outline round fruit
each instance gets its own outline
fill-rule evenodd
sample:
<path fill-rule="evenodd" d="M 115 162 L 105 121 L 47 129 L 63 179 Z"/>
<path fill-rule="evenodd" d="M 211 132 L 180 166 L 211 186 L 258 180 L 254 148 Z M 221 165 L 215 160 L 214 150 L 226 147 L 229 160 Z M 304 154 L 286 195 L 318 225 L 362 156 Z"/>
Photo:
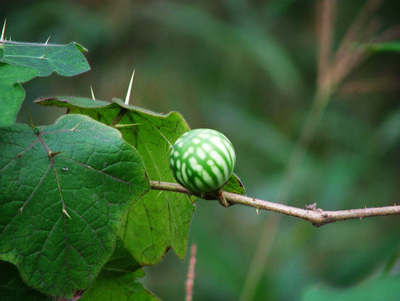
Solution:
<path fill-rule="evenodd" d="M 172 148 L 170 155 L 170 165 L 174 178 L 183 186 L 191 191 L 200 193 L 211 192 L 216 190 L 223 186 L 232 174 L 236 160 L 235 151 L 230 141 L 221 133 L 215 130 L 209 129 L 196 129 L 184 133 L 175 143 Z"/>

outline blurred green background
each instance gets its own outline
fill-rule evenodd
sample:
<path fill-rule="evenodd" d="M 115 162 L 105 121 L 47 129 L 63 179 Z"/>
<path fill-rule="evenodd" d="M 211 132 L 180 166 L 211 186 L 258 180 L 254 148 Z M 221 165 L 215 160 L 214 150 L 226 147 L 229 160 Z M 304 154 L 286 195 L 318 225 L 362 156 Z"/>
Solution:
<path fill-rule="evenodd" d="M 179 111 L 192 128 L 204 127 L 217 129 L 227 135 L 237 150 L 237 166 L 234 170 L 242 180 L 250 196 L 300 207 L 316 202 L 318 207 L 329 210 L 384 206 L 400 202 L 400 53 L 369 54 L 355 66 L 345 65 L 348 74 L 332 92 L 327 94 L 318 114 L 309 115 L 317 91 L 322 91 L 318 81 L 318 49 L 317 22 L 322 2 L 297 0 L 249 1 L 232 0 L 174 1 L 130 1 L 126 0 L 102 1 L 13 1 L 0 1 L 0 20 L 7 18 L 6 36 L 18 41 L 45 42 L 50 35 L 50 42 L 63 44 L 75 41 L 85 46 L 89 51 L 86 56 L 93 70 L 74 78 L 64 78 L 53 75 L 49 78 L 39 78 L 23 85 L 28 95 L 17 120 L 26 123 L 28 110 L 36 125 L 52 123 L 64 110 L 33 105 L 32 101 L 41 96 L 68 95 L 91 97 L 90 85 L 97 99 L 110 100 L 114 97 L 124 98 L 132 71 L 136 69 L 131 104 L 160 112 Z M 260 212 L 241 206 L 223 208 L 214 202 L 199 200 L 189 234 L 189 245 L 197 243 L 197 258 L 193 300 L 299 300 L 307 289 L 317 286 L 350 287 L 383 272 L 399 275 L 400 265 L 397 260 L 400 253 L 399 216 L 342 222 L 317 228 L 304 221 L 272 213 Z M 147 275 L 142 282 L 163 300 L 184 300 L 188 258 L 182 262 L 170 251 L 158 266 L 146 268 Z M 355 36 L 358 42 L 374 37 L 385 39 L 400 39 L 398 1 L 385 1 L 367 18 L 367 22 Z M 367 1 L 338 1 L 328 15 L 335 16 L 332 29 L 332 55 Z M 304 148 L 297 148 L 300 137 L 308 132 L 311 138 L 307 152 L 302 156 Z M 308 118 L 315 124 L 304 130 Z M 362 46 L 355 42 L 348 47 L 355 49 Z"/>

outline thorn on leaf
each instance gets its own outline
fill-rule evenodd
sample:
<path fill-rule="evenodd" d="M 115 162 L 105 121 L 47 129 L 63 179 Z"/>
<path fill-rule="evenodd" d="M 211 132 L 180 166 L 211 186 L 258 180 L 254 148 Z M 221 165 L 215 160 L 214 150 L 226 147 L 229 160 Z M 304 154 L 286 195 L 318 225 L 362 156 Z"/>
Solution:
<path fill-rule="evenodd" d="M 62 211 L 68 218 L 72 219 L 66 210 L 65 207 L 64 207 Z"/>
<path fill-rule="evenodd" d="M 61 151 L 57 152 L 51 152 L 50 150 L 49 155 L 49 157 L 52 158 L 61 153 L 63 153 Z"/>
<path fill-rule="evenodd" d="M 90 85 L 91 95 L 93 100 L 96 100 L 94 93 L 93 87 L 91 86 Z"/>
<path fill-rule="evenodd" d="M 75 131 L 77 128 L 81 123 L 81 120 L 75 127 L 71 129 L 71 131 Z"/>
<path fill-rule="evenodd" d="M 128 105 L 130 100 L 131 95 L 131 91 L 132 87 L 135 74 L 135 69 L 134 69 L 131 77 L 127 92 L 125 100 L 125 104 Z"/>

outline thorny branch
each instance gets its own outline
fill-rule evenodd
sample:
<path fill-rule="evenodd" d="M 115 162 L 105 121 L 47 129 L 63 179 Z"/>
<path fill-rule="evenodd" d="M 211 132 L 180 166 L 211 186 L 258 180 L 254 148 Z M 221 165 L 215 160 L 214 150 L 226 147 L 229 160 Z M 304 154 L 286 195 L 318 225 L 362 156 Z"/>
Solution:
<path fill-rule="evenodd" d="M 256 210 L 265 210 L 283 214 L 303 219 L 312 223 L 316 228 L 333 222 L 379 216 L 400 215 L 400 205 L 357 209 L 342 210 L 336 211 L 326 211 L 314 206 L 308 206 L 304 209 L 263 200 L 228 192 L 222 192 L 223 196 L 229 204 L 241 204 L 247 206 L 256 208 Z M 155 190 L 171 191 L 191 195 L 191 192 L 178 184 L 174 183 L 155 181 L 150 181 L 151 188 Z"/>

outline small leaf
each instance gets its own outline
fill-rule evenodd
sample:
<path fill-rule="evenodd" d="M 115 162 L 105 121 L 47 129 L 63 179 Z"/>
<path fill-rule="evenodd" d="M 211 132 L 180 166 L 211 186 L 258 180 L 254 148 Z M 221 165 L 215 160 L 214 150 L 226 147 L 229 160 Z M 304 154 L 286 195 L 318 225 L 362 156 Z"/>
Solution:
<path fill-rule="evenodd" d="M 39 71 L 33 68 L 22 66 L 11 65 L 0 62 L 0 127 L 9 125 L 15 122 L 16 117 L 20 109 L 22 103 L 25 97 L 25 92 L 20 83 L 28 81 L 35 77 L 39 74 Z"/>
<path fill-rule="evenodd" d="M 83 98 L 67 97 L 57 97 L 37 100 L 36 103 L 43 105 L 55 105 L 69 108 L 70 113 L 84 114 L 108 125 L 112 124 L 123 127 L 118 127 L 124 139 L 136 148 L 143 159 L 150 180 L 171 182 L 175 181 L 170 171 L 168 154 L 171 146 L 183 133 L 190 130 L 182 116 L 175 111 L 165 115 L 160 114 L 125 104 L 122 100 L 116 100 L 112 103 Z M 154 265 L 160 261 L 168 249 L 172 247 L 180 258 L 184 257 L 187 246 L 187 238 L 189 226 L 194 209 L 192 202 L 189 196 L 177 193 L 152 190 L 134 204 L 124 217 L 119 235 L 123 241 L 124 245 L 141 265 Z"/>
<path fill-rule="evenodd" d="M 29 67 L 39 70 L 39 76 L 47 76 L 56 71 L 60 76 L 73 76 L 90 70 L 88 63 L 81 51 L 85 48 L 75 43 L 71 43 L 67 45 L 43 44 L 28 43 L 5 41 L 1 46 L 4 54 L 1 60 L 2 62 Z"/>
<path fill-rule="evenodd" d="M 17 266 L 25 282 L 30 286 L 50 296 L 61 298 L 70 298 L 76 293 L 87 288 L 92 282 L 113 251 L 121 217 L 126 210 L 130 206 L 150 188 L 141 158 L 135 149 L 123 140 L 119 132 L 84 115 L 68 115 L 60 118 L 54 125 L 33 129 L 25 125 L 17 124 L 0 129 L 0 193 L 0 259 L 11 262 Z"/>
<path fill-rule="evenodd" d="M 144 288 L 142 284 L 138 282 L 137 278 L 145 276 L 143 270 L 139 270 L 134 273 L 119 275 L 105 271 L 102 271 L 92 287 L 85 292 L 80 300 L 85 301 L 111 301 L 116 300 L 121 301 L 138 300 L 143 301 L 147 300 L 149 301 L 160 300 L 150 292 Z"/>
<path fill-rule="evenodd" d="M 136 279 L 144 276 L 144 272 L 139 264 L 135 260 L 127 249 L 124 248 L 122 240 L 118 238 L 117 239 L 116 247 L 113 254 L 109 260 L 104 266 L 99 276 L 91 287 L 83 294 L 83 298 L 80 300 L 93 300 L 97 301 L 118 300 L 158 300 L 155 296 L 144 288 Z"/>
<path fill-rule="evenodd" d="M 119 275 L 134 272 L 138 270 L 142 267 L 133 257 L 131 253 L 124 247 L 123 242 L 119 237 L 117 237 L 116 244 L 114 251 L 112 255 L 104 266 L 102 270 L 106 270 L 109 272 L 113 272 Z"/>
<path fill-rule="evenodd" d="M 5 85 L 11 85 L 15 83 L 21 83 L 26 82 L 32 79 L 37 76 L 38 76 L 39 72 L 37 69 L 29 67 L 24 66 L 12 65 L 0 62 L 0 82 Z"/>
<path fill-rule="evenodd" d="M 232 175 L 228 180 L 228 182 L 222 187 L 223 191 L 225 191 L 243 195 L 245 194 L 245 189 L 241 181 L 236 174 L 232 174 Z"/>

